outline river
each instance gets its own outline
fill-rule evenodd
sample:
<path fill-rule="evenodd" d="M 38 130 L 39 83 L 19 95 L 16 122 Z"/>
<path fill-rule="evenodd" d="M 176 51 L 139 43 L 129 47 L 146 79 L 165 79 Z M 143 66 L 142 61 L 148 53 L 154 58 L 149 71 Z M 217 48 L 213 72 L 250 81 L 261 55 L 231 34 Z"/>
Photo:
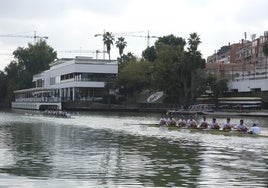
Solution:
<path fill-rule="evenodd" d="M 170 131 L 163 129 L 138 125 L 138 123 L 153 123 L 158 122 L 160 114 L 129 113 L 125 112 L 117 113 L 101 112 L 83 112 L 75 113 L 71 119 L 61 118 L 45 117 L 37 112 L 14 110 L 0 111 L 0 188 L 15 188 L 20 187 L 24 188 L 39 187 L 55 188 L 62 187 L 66 188 L 81 187 L 192 187 L 268 187 L 268 138 L 256 138 L 216 135 L 197 133 L 190 133 L 186 131 Z M 268 118 L 243 117 L 245 122 L 250 125 L 254 122 L 260 124 L 262 133 L 268 134 Z M 233 117 L 232 122 L 238 123 L 240 117 Z M 225 120 L 219 116 L 218 121 L 222 124 Z M 207 117 L 210 122 L 211 117 Z"/>

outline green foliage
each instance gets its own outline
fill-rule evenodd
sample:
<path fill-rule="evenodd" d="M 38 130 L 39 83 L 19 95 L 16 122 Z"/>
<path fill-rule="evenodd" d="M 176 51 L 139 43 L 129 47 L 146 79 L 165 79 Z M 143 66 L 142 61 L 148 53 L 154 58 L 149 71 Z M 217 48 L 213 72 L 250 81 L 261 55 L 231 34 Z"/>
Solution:
<path fill-rule="evenodd" d="M 193 78 L 194 80 L 193 79 L 193 84 L 192 88 L 193 90 L 192 92 L 193 98 L 196 98 L 205 93 L 205 92 L 208 88 L 208 76 L 206 72 L 202 69 L 198 69 L 195 74 Z"/>
<path fill-rule="evenodd" d="M 7 65 L 4 70 L 5 71 L 7 80 L 14 80 L 18 81 L 19 77 L 19 75 L 22 69 L 16 61 L 11 61 L 10 64 Z"/>
<path fill-rule="evenodd" d="M 178 73 L 180 69 L 181 60 L 183 55 L 182 51 L 179 51 L 178 48 L 167 45 L 163 43 L 159 43 L 156 50 L 157 58 L 154 63 L 154 80 L 155 84 L 160 90 L 164 90 L 167 94 L 168 95 L 175 95 L 175 94 L 177 90 L 177 84 L 175 84 L 179 82 L 179 75 Z"/>
<path fill-rule="evenodd" d="M 6 88 L 2 90 L 0 95 L 4 98 L 5 102 L 10 103 L 13 99 L 13 91 L 21 89 L 30 88 L 32 87 L 32 76 L 45 70 L 49 68 L 49 63 L 53 62 L 57 55 L 55 51 L 44 41 L 40 40 L 35 44 L 28 44 L 27 48 L 18 47 L 13 53 L 15 60 L 10 62 L 5 68 L 3 73 L 1 73 L 0 83 L 0 87 Z"/>
<path fill-rule="evenodd" d="M 148 61 L 143 60 L 139 61 L 131 61 L 126 64 L 120 72 L 118 79 L 119 84 L 123 87 L 126 94 L 131 95 L 132 95 L 141 90 L 149 86 L 150 82 L 150 71 L 151 63 Z"/>
<path fill-rule="evenodd" d="M 134 62 L 137 61 L 136 55 L 135 57 L 134 54 L 130 52 L 126 54 L 123 54 L 119 59 L 118 57 L 119 70 L 119 74 L 121 71 L 129 62 L 134 61 Z"/>
<path fill-rule="evenodd" d="M 6 96 L 7 90 L 6 91 L 7 85 L 7 81 L 6 81 L 7 79 L 5 73 L 2 71 L 0 71 L 0 92 L 1 90 L 0 95 L 0 103 L 4 103 L 5 102 L 4 100 Z"/>
<path fill-rule="evenodd" d="M 200 91 L 199 90 L 196 83 L 196 81 L 202 78 L 199 78 L 198 70 L 199 71 L 205 68 L 205 61 L 206 60 L 202 59 L 202 55 L 198 50 L 198 45 L 201 43 L 199 35 L 196 34 L 198 33 L 191 33 L 190 36 L 187 41 L 188 46 L 188 50 L 185 54 L 184 64 L 185 72 L 187 72 L 187 75 L 184 80 L 185 94 L 185 101 L 186 103 L 194 101 L 194 99 Z"/>
<path fill-rule="evenodd" d="M 185 39 L 184 39 L 180 37 L 175 37 L 175 36 L 171 34 L 172 35 L 165 36 L 158 39 L 155 44 L 156 48 L 160 43 L 163 43 L 169 46 L 179 46 L 184 47 L 186 44 Z"/>
<path fill-rule="evenodd" d="M 20 80 L 20 74 L 22 70 L 18 63 L 14 61 L 13 61 L 8 65 L 6 66 L 4 70 L 6 74 L 5 78 L 6 84 L 6 90 L 4 98 L 4 102 L 10 103 L 13 99 L 13 91 L 19 89 L 19 85 L 18 84 Z"/>
<path fill-rule="evenodd" d="M 188 40 L 188 51 L 184 50 L 186 43 L 184 39 L 180 37 L 175 37 L 174 35 L 170 35 L 162 37 L 156 42 L 154 47 L 147 49 L 147 53 L 144 52 L 144 58 L 149 60 L 148 55 L 155 52 L 155 58 L 153 62 L 153 82 L 157 89 L 164 91 L 167 96 L 167 100 L 170 102 L 188 103 L 193 101 L 195 97 L 205 91 L 206 81 L 206 76 L 204 71 L 205 65 L 205 60 L 201 58 L 201 53 L 197 50 L 198 46 L 201 42 L 199 36 L 195 33 L 193 33 Z"/>
<path fill-rule="evenodd" d="M 224 95 L 222 94 L 228 90 L 228 89 L 227 85 L 228 81 L 227 79 L 219 79 L 221 80 L 217 80 L 215 85 L 214 92 L 216 98 L 217 98 L 222 95 Z"/>
<path fill-rule="evenodd" d="M 155 61 L 157 57 L 156 56 L 156 51 L 154 46 L 150 46 L 152 47 L 147 47 L 142 53 L 142 57 L 147 60 L 153 62 Z"/>
<path fill-rule="evenodd" d="M 214 95 L 215 100 L 216 99 L 221 96 L 223 96 L 224 92 L 226 92 L 228 89 L 228 85 L 227 87 L 228 81 L 227 79 L 220 79 L 216 80 L 218 79 L 213 75 L 209 74 L 207 77 L 206 84 L 207 82 L 207 84 L 211 89 Z"/>
<path fill-rule="evenodd" d="M 18 78 L 16 86 L 17 89 L 23 89 L 27 88 L 32 87 L 32 76 L 45 70 L 49 69 L 49 64 L 54 61 L 55 58 L 56 60 L 57 54 L 54 50 L 54 49 L 47 45 L 46 41 L 41 40 L 34 44 L 34 45 L 29 43 L 27 48 L 18 47 L 13 53 L 13 54 L 15 58 L 16 62 L 10 63 L 10 65 L 4 70 L 6 71 L 8 76 L 10 76 L 12 80 L 13 79 Z M 17 74 L 16 76 L 13 74 Z"/>
<path fill-rule="evenodd" d="M 200 56 L 201 55 L 200 51 L 197 50 L 200 43 L 201 43 L 199 35 L 196 34 L 198 33 L 193 32 L 195 33 L 191 33 L 190 36 L 190 38 L 188 38 L 188 43 L 189 47 L 188 48 L 188 52 L 189 52 L 194 55 Z"/>
<path fill-rule="evenodd" d="M 206 82 L 208 87 L 209 86 L 212 90 L 215 85 L 217 80 L 216 76 L 212 74 L 208 74 L 207 77 Z"/>
<path fill-rule="evenodd" d="M 109 61 L 110 59 L 110 55 L 111 47 L 113 44 L 114 38 L 111 32 L 106 32 L 103 36 L 103 40 L 104 44 L 106 47 L 107 51 L 109 55 Z"/>
<path fill-rule="evenodd" d="M 120 58 L 122 56 L 124 48 L 128 45 L 127 44 L 125 40 L 125 38 L 121 37 L 120 36 L 116 42 L 116 46 L 119 50 L 119 52 Z"/>
<path fill-rule="evenodd" d="M 14 56 L 18 63 L 25 69 L 32 75 L 39 73 L 42 71 L 47 70 L 49 67 L 49 63 L 53 62 L 56 57 L 57 57 L 57 53 L 52 48 L 47 45 L 46 41 L 41 40 L 34 44 L 34 45 L 29 43 L 27 48 L 18 47 L 13 53 Z"/>

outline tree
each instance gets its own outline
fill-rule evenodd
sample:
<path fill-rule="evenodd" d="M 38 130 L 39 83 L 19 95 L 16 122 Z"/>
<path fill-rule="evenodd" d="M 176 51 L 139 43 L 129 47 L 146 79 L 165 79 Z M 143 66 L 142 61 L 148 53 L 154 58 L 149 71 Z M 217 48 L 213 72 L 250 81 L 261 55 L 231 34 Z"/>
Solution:
<path fill-rule="evenodd" d="M 169 46 L 176 47 L 174 46 L 179 46 L 184 47 L 186 43 L 185 41 L 186 40 L 180 37 L 176 37 L 172 34 L 167 36 L 161 37 L 156 41 L 155 46 L 156 46 L 161 43 L 165 44 Z"/>
<path fill-rule="evenodd" d="M 216 99 L 220 96 L 224 94 L 224 91 L 225 93 L 228 89 L 228 85 L 227 87 L 228 80 L 226 79 L 219 79 L 218 81 L 217 79 L 213 89 L 214 95 L 214 96 Z"/>
<path fill-rule="evenodd" d="M 119 50 L 119 52 L 120 58 L 122 56 L 124 48 L 128 45 L 127 44 L 124 37 L 119 37 L 117 41 L 116 42 L 116 46 Z"/>
<path fill-rule="evenodd" d="M 154 46 L 150 46 L 152 47 L 147 47 L 142 53 L 142 57 L 147 60 L 153 62 L 155 61 L 157 57 L 156 56 L 156 51 Z"/>
<path fill-rule="evenodd" d="M 0 92 L 1 90 L 0 95 L 0 103 L 5 103 L 5 99 L 7 90 L 7 79 L 5 73 L 2 71 L 0 71 Z"/>
<path fill-rule="evenodd" d="M 139 61 L 132 61 L 127 64 L 121 71 L 118 77 L 118 81 L 121 86 L 123 86 L 124 89 L 126 94 L 134 97 L 135 100 L 136 93 L 141 90 L 145 88 L 148 88 L 148 86 L 150 83 L 150 74 L 149 74 L 151 63 L 148 61 L 143 60 Z"/>
<path fill-rule="evenodd" d="M 56 50 L 55 52 L 54 49 L 47 45 L 46 41 L 42 40 L 41 40 L 34 44 L 34 45 L 29 43 L 27 48 L 19 47 L 13 52 L 13 54 L 16 60 L 20 65 L 21 66 L 29 72 L 31 76 L 40 72 L 48 69 L 49 68 L 49 64 L 55 60 L 57 56 Z"/>
<path fill-rule="evenodd" d="M 201 58 L 201 54 L 198 50 L 198 45 L 201 43 L 200 38 L 196 33 L 191 33 L 187 43 L 189 47 L 187 52 L 184 48 L 186 44 L 185 39 L 171 35 L 165 36 L 160 38 L 156 41 L 155 46 L 156 58 L 154 62 L 154 75 L 153 75 L 155 86 L 157 86 L 159 90 L 163 90 L 167 96 L 167 101 L 172 102 L 189 103 L 193 102 L 194 98 L 200 94 L 205 90 L 203 86 L 205 82 L 205 72 L 201 69 L 205 69 L 205 60 Z"/>
<path fill-rule="evenodd" d="M 114 38 L 111 32 L 107 32 L 103 35 L 103 39 L 104 45 L 105 45 L 109 56 L 109 61 L 110 59 L 110 57 L 111 45 L 113 45 Z"/>
<path fill-rule="evenodd" d="M 264 43 L 263 48 L 263 52 L 266 57 L 265 71 L 265 79 L 267 76 L 267 65 L 268 51 L 268 40 Z"/>
<path fill-rule="evenodd" d="M 20 78 L 20 74 L 22 70 L 21 66 L 15 61 L 11 61 L 10 64 L 9 64 L 5 67 L 4 71 L 6 75 L 6 80 L 5 78 L 6 84 L 6 91 L 5 102 L 6 102 L 10 103 L 12 101 L 13 97 L 13 91 L 16 90 L 20 89 L 19 86 Z"/>
<path fill-rule="evenodd" d="M 135 57 L 133 53 L 129 52 L 127 54 L 123 54 L 119 59 L 118 57 L 119 70 L 119 74 L 121 71 L 129 62 L 134 61 L 134 62 L 137 61 L 137 57 L 136 56 Z"/>
<path fill-rule="evenodd" d="M 182 61 L 183 61 L 184 47 L 185 44 L 184 39 L 175 37 L 172 35 L 168 35 L 170 36 L 163 37 L 156 41 L 155 45 L 156 57 L 157 57 L 153 64 L 154 68 L 153 73 L 153 85 L 159 90 L 164 91 L 167 97 L 166 100 L 168 102 L 178 102 L 183 100 L 185 98 L 181 95 L 182 91 L 182 86 L 180 76 Z"/>
<path fill-rule="evenodd" d="M 198 36 L 197 33 L 193 32 L 195 33 L 191 33 L 190 36 L 190 38 L 188 38 L 188 42 L 189 48 L 188 46 L 188 51 L 192 54 L 199 56 L 201 55 L 200 51 L 197 50 L 200 43 L 201 43 L 200 38 L 199 34 Z"/>
<path fill-rule="evenodd" d="M 196 34 L 198 33 L 191 33 L 190 36 L 187 41 L 188 45 L 188 52 L 186 52 L 186 58 L 188 58 L 184 61 L 187 62 L 186 69 L 190 76 L 189 79 L 191 80 L 187 83 L 189 86 L 189 96 L 188 100 L 193 101 L 196 96 L 197 92 L 197 87 L 195 87 L 194 81 L 197 79 L 193 79 L 197 76 L 197 70 L 206 68 L 205 67 L 205 60 L 200 56 L 202 55 L 198 49 L 199 44 L 201 43 L 199 35 Z"/>
<path fill-rule="evenodd" d="M 48 69 L 49 68 L 49 64 L 55 60 L 57 56 L 56 50 L 55 52 L 54 49 L 47 45 L 46 41 L 42 40 L 41 40 L 34 44 L 35 45 L 28 43 L 28 47 L 24 48 L 22 47 L 18 47 L 13 53 L 15 60 L 18 64 L 20 76 L 20 80 L 19 84 L 18 89 L 22 89 L 32 87 L 32 80 L 31 80 L 33 75 L 41 72 Z"/>
<path fill-rule="evenodd" d="M 5 98 L 4 96 L 6 102 L 11 102 L 13 98 L 13 94 L 14 90 L 24 89 L 32 87 L 32 79 L 33 75 L 45 70 L 49 68 L 49 64 L 57 58 L 57 54 L 54 49 L 47 45 L 45 41 L 40 40 L 35 44 L 28 44 L 27 48 L 18 47 L 13 53 L 15 60 L 11 61 L 10 64 L 5 67 L 4 71 L 5 75 L 6 89 Z"/>

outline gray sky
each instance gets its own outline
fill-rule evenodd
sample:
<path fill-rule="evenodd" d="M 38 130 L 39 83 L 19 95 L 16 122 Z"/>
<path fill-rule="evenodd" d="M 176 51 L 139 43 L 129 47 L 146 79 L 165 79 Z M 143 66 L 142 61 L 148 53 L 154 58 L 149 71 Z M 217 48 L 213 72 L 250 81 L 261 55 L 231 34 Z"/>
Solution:
<path fill-rule="evenodd" d="M 58 52 L 58 57 L 73 57 L 77 55 L 92 56 L 92 53 L 67 53 L 61 51 L 80 50 L 103 50 L 102 37 L 94 37 L 95 34 L 101 34 L 104 30 L 114 33 L 124 33 L 134 35 L 139 35 L 146 36 L 149 30 L 151 36 L 162 36 L 172 34 L 179 37 L 188 38 L 190 33 L 197 32 L 200 36 L 202 43 L 199 47 L 204 58 L 214 53 L 214 51 L 224 45 L 239 42 L 244 36 L 244 32 L 247 32 L 247 40 L 253 33 L 258 36 L 263 35 L 264 31 L 268 29 L 268 15 L 267 10 L 268 4 L 268 0 L 156 0 L 42 0 L 0 0 L 0 35 L 5 35 L 7 34 L 33 36 L 35 30 L 39 36 L 49 36 L 47 43 Z M 0 70 L 3 70 L 6 65 L 12 60 L 12 56 L 6 54 L 11 54 L 18 46 L 26 47 L 29 42 L 33 42 L 33 39 L 21 37 L 17 38 L 0 37 Z M 141 56 L 142 51 L 147 47 L 147 40 L 142 37 L 137 37 L 123 36 L 127 42 L 127 46 L 124 52 L 133 52 L 136 56 Z M 118 56 L 118 49 L 114 46 L 111 51 L 113 59 Z M 154 43 L 156 39 L 150 39 L 150 45 Z"/>

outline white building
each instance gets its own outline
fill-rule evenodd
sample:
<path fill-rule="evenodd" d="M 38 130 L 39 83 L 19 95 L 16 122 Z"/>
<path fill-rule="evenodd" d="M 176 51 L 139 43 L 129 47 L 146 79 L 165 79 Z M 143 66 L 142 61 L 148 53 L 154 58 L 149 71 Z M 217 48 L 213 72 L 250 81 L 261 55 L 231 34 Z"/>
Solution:
<path fill-rule="evenodd" d="M 230 91 L 241 92 L 250 92 L 259 91 L 263 91 L 267 92 L 268 90 L 268 75 L 266 78 L 266 76 L 262 74 L 263 75 L 254 75 L 242 77 L 237 77 L 233 80 L 229 80 L 228 85 L 228 87 Z"/>
<path fill-rule="evenodd" d="M 69 58 L 60 59 L 50 64 L 50 69 L 33 76 L 33 82 L 35 87 L 33 88 L 15 91 L 15 102 L 12 103 L 12 108 L 34 109 L 38 110 L 52 107 L 60 109 L 62 108 L 61 103 L 64 101 L 84 100 L 91 101 L 101 100 L 105 94 L 105 82 L 116 77 L 118 73 L 118 65 L 116 60 L 111 61 L 109 60 L 102 60 L 83 57 L 77 57 L 73 59 Z"/>

